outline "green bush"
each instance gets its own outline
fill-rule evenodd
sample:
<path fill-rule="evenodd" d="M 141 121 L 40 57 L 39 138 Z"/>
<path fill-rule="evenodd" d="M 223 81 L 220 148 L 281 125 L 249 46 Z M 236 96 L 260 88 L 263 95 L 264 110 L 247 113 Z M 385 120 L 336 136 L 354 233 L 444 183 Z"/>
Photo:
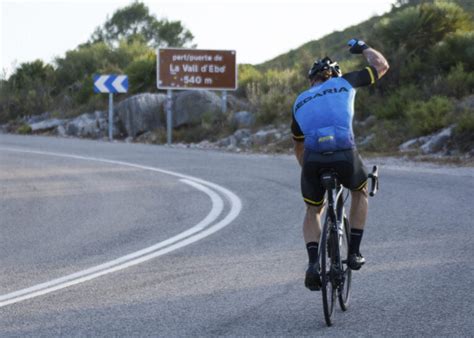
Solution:
<path fill-rule="evenodd" d="M 453 120 L 452 113 L 454 106 L 452 102 L 447 97 L 439 96 L 435 96 L 427 101 L 416 101 L 409 104 L 407 110 L 408 123 L 411 131 L 416 135 L 425 135 L 436 131 L 448 125 Z"/>
<path fill-rule="evenodd" d="M 374 115 L 374 111 L 381 99 L 374 91 L 373 88 L 369 88 L 365 89 L 359 90 L 358 89 L 355 101 L 355 115 L 354 119 L 357 121 L 362 121 L 368 118 L 369 116 Z"/>
<path fill-rule="evenodd" d="M 0 89 L 0 108 L 2 112 L 0 115 L 0 120 L 11 119 L 15 119 L 20 116 L 38 114 L 50 109 L 53 101 L 52 94 L 53 88 L 52 86 L 54 74 L 54 69 L 50 65 L 44 64 L 40 59 L 33 62 L 22 63 L 10 77 L 7 81 L 2 81 Z"/>
<path fill-rule="evenodd" d="M 258 82 L 262 81 L 263 75 L 258 69 L 253 66 L 249 64 L 239 64 L 238 67 L 238 86 L 237 95 L 242 96 L 246 95 L 246 89 L 249 84 Z"/>
<path fill-rule="evenodd" d="M 461 63 L 466 71 L 470 72 L 474 71 L 474 30 L 468 31 L 460 31 L 450 34 L 434 48 L 433 53 L 437 66 L 447 72 L 454 65 Z"/>
<path fill-rule="evenodd" d="M 56 86 L 59 90 L 69 87 L 75 83 L 90 77 L 95 73 L 98 73 L 100 69 L 105 68 L 110 62 L 112 52 L 111 48 L 104 43 L 97 43 L 95 44 L 82 46 L 76 49 L 66 52 L 65 58 L 58 58 L 55 60 L 56 66 Z"/>
<path fill-rule="evenodd" d="M 156 90 L 156 57 L 154 52 L 149 52 L 136 59 L 128 65 L 125 69 L 125 74 L 127 74 L 129 79 L 129 92 L 132 94 L 148 91 Z"/>
<path fill-rule="evenodd" d="M 396 90 L 385 97 L 380 99 L 375 103 L 373 108 L 375 116 L 379 119 L 387 119 L 392 120 L 397 119 L 401 119 L 405 117 L 408 106 L 410 102 L 419 98 L 420 94 L 420 90 L 417 86 L 413 84 L 409 84 L 401 87 Z"/>
<path fill-rule="evenodd" d="M 247 97 L 256 112 L 257 124 L 266 124 L 278 122 L 287 122 L 291 119 L 292 106 L 297 94 L 307 86 L 307 81 L 300 73 L 295 70 L 286 70 L 280 71 L 274 70 L 270 70 L 265 72 L 261 80 L 257 82 L 252 82 L 247 85 L 246 92 Z"/>
<path fill-rule="evenodd" d="M 438 94 L 460 98 L 464 96 L 472 94 L 474 91 L 474 73 L 472 72 L 465 71 L 463 63 L 459 63 L 451 68 L 450 72 L 444 76 L 439 76 L 434 82 L 433 87 L 433 91 Z"/>
<path fill-rule="evenodd" d="M 367 134 L 373 134 L 374 137 L 370 143 L 361 148 L 362 150 L 375 153 L 383 152 L 388 151 L 396 151 L 401 143 L 403 143 L 406 133 L 406 129 L 404 125 L 398 121 L 390 120 L 386 120 L 382 121 L 377 121 L 375 124 Z"/>
<path fill-rule="evenodd" d="M 473 28 L 472 19 L 468 13 L 464 12 L 462 8 L 453 3 L 441 2 L 426 3 L 416 6 L 406 8 L 394 13 L 394 15 L 382 19 L 375 27 L 375 34 L 380 41 L 384 41 L 384 44 L 392 50 L 404 49 L 408 54 L 429 55 L 430 48 L 443 39 L 447 34 L 459 31 L 467 31 Z"/>
<path fill-rule="evenodd" d="M 457 126 L 456 128 L 456 132 L 461 133 L 469 133 L 473 135 L 474 137 L 474 111 L 472 110 L 468 110 L 463 113 L 458 120 Z"/>
<path fill-rule="evenodd" d="M 471 110 L 465 111 L 460 117 L 457 122 L 457 125 L 454 131 L 454 139 L 458 148 L 462 151 L 467 152 L 473 150 L 474 138 L 474 112 L 471 108 Z"/>
<path fill-rule="evenodd" d="M 17 133 L 22 134 L 30 134 L 32 131 L 31 127 L 27 124 L 21 124 L 16 130 Z"/>

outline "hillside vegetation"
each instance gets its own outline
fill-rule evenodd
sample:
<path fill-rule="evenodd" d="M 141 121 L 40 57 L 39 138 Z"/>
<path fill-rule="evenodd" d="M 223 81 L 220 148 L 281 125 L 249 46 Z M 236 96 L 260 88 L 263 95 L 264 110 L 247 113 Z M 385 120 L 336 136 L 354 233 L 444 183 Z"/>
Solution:
<path fill-rule="evenodd" d="M 356 133 L 361 140 L 370 135 L 370 142 L 363 144 L 368 151 L 393 151 L 405 140 L 432 133 L 451 125 L 455 125 L 455 148 L 461 151 L 470 151 L 474 142 L 474 100 L 472 96 L 474 85 L 474 33 L 472 15 L 472 1 L 460 2 L 466 9 L 453 2 L 441 1 L 435 2 L 403 1 L 382 17 L 374 17 L 356 26 L 350 27 L 340 32 L 335 32 L 319 40 L 309 42 L 297 49 L 257 66 L 241 65 L 241 83 L 249 100 L 257 107 L 260 121 L 266 123 L 277 120 L 288 121 L 291 105 L 297 93 L 308 86 L 305 74 L 314 60 L 327 55 L 339 61 L 344 72 L 363 68 L 366 64 L 365 58 L 349 54 L 344 45 L 351 37 L 361 38 L 385 55 L 391 66 L 390 72 L 373 87 L 359 90 L 356 102 L 356 119 L 367 123 L 356 123 Z"/>
<path fill-rule="evenodd" d="M 57 57 L 51 66 L 40 60 L 22 63 L 8 79 L 0 79 L 0 123 L 16 119 L 23 116 L 38 114 L 47 111 L 58 117 L 68 117 L 106 107 L 106 95 L 98 95 L 93 93 L 93 75 L 116 73 L 129 75 L 130 95 L 141 92 L 156 91 L 156 47 L 192 47 L 193 35 L 180 22 L 156 18 L 143 3 L 137 1 L 117 11 L 102 25 L 93 32 L 89 40 L 73 50 L 67 51 L 64 57 Z"/>
<path fill-rule="evenodd" d="M 299 48 L 259 65 L 239 65 L 239 89 L 233 94 L 249 104 L 256 118 L 256 129 L 269 125 L 289 125 L 292 105 L 297 94 L 309 86 L 305 74 L 315 59 L 327 55 L 339 61 L 344 72 L 363 68 L 367 64 L 363 57 L 349 54 L 345 42 L 354 37 L 362 39 L 385 55 L 391 66 L 389 73 L 374 86 L 359 90 L 356 102 L 356 117 L 355 130 L 366 151 L 384 152 L 397 150 L 399 145 L 406 140 L 439 131 L 448 126 L 455 126 L 452 146 L 462 152 L 472 151 L 474 141 L 474 32 L 473 15 L 474 5 L 472 0 L 443 1 L 399 0 L 389 13 L 307 43 Z M 93 33 L 88 41 L 50 64 L 38 60 L 21 64 L 8 79 L 0 79 L 0 124 L 47 111 L 58 117 L 69 117 L 106 108 L 106 95 L 93 94 L 92 75 L 98 73 L 123 73 L 129 76 L 130 92 L 121 98 L 144 92 L 156 92 L 156 46 L 192 47 L 192 34 L 178 21 L 158 20 L 143 3 L 135 2 L 117 12 Z M 221 129 L 233 132 L 232 125 Z M 200 134 L 200 138 L 207 138 L 206 134 Z"/>

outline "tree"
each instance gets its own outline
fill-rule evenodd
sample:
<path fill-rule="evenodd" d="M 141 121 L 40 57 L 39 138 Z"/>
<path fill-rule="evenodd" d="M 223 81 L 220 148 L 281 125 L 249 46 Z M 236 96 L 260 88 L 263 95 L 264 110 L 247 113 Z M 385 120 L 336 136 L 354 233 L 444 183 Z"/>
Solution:
<path fill-rule="evenodd" d="M 131 42 L 137 39 L 144 40 L 149 46 L 154 48 L 167 46 L 180 47 L 184 46 L 192 41 L 193 37 L 190 31 L 183 27 L 180 21 L 169 21 L 166 19 L 158 20 L 154 15 L 150 14 L 148 7 L 140 2 L 136 1 L 129 5 L 116 11 L 106 22 L 103 26 L 97 27 L 90 39 L 90 43 L 103 42 L 116 46 L 123 40 Z"/>
<path fill-rule="evenodd" d="M 424 55 L 429 54 L 430 48 L 439 42 L 450 33 L 460 30 L 467 31 L 473 28 L 470 16 L 459 7 L 453 3 L 447 3 L 438 2 L 431 4 L 424 4 L 414 7 L 408 7 L 389 18 L 384 18 L 376 27 L 375 34 L 383 43 L 385 47 L 390 47 L 393 51 L 403 47 L 407 53 Z"/>
<path fill-rule="evenodd" d="M 52 101 L 52 97 L 54 70 L 52 66 L 47 64 L 40 60 L 23 63 L 17 68 L 7 81 L 2 81 L 2 85 L 0 88 L 0 121 L 16 118 L 18 116 L 42 113 L 50 108 Z"/>

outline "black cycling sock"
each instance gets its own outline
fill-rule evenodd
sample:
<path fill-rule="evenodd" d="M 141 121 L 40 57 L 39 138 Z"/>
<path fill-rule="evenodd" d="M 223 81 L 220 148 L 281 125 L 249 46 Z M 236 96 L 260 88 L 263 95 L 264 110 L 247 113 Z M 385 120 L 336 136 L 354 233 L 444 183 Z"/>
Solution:
<path fill-rule="evenodd" d="M 316 242 L 308 242 L 306 245 L 307 251 L 308 253 L 309 263 L 312 264 L 316 263 L 318 259 L 318 243 Z"/>
<path fill-rule="evenodd" d="M 363 233 L 363 230 L 357 229 L 351 229 L 350 248 L 349 253 L 352 254 L 359 254 L 359 249 Z"/>

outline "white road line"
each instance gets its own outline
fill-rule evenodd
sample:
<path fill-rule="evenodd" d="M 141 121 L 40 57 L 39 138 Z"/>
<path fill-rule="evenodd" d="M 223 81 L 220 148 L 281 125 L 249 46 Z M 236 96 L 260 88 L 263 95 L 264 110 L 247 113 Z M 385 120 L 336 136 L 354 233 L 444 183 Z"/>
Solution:
<path fill-rule="evenodd" d="M 223 187 L 213 183 L 193 177 L 153 167 L 143 166 L 132 163 L 66 154 L 34 151 L 0 147 L 0 150 L 46 155 L 94 161 L 121 165 L 159 172 L 182 178 L 181 181 L 194 187 L 207 194 L 211 199 L 213 206 L 210 213 L 199 223 L 193 227 L 173 237 L 149 247 L 94 267 L 87 269 L 47 282 L 0 296 L 0 307 L 26 300 L 87 281 L 92 279 L 142 263 L 193 243 L 214 233 L 231 223 L 239 214 L 241 210 L 241 201 L 234 193 Z M 208 227 L 208 225 L 215 221 L 222 211 L 224 206 L 222 199 L 213 191 L 207 187 L 217 190 L 227 198 L 230 204 L 230 210 L 226 217 L 217 223 Z"/>
<path fill-rule="evenodd" d="M 213 191 L 200 184 L 183 179 L 181 181 L 190 185 L 197 189 L 202 191 L 210 197 L 212 202 L 212 208 L 210 212 L 203 220 L 193 227 L 179 234 L 168 239 L 146 248 L 118 258 L 113 260 L 84 270 L 59 278 L 27 288 L 6 294 L 0 296 L 0 307 L 2 306 L 4 301 L 37 291 L 50 288 L 50 287 L 92 274 L 132 260 L 139 257 L 165 247 L 174 243 L 202 230 L 210 224 L 215 221 L 222 211 L 224 206 L 223 200 Z"/>

